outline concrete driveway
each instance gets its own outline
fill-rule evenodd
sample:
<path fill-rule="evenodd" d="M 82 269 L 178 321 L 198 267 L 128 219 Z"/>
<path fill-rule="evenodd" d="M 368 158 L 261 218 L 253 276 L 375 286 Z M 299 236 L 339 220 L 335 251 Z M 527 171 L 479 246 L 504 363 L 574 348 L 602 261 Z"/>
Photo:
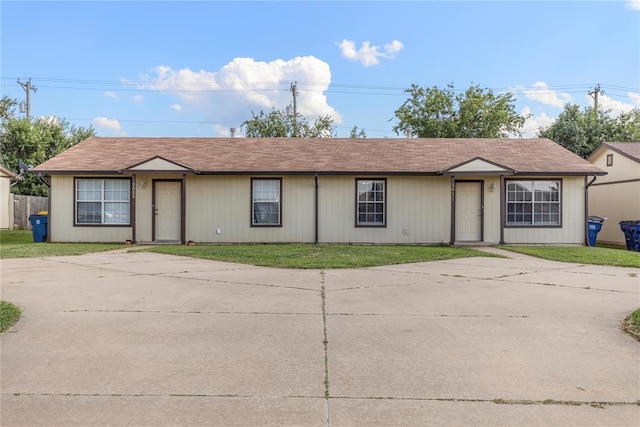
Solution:
<path fill-rule="evenodd" d="M 2 298 L 23 307 L 25 313 L 15 328 L 1 336 L 1 426 L 147 425 L 336 426 L 463 425 L 640 426 L 640 343 L 619 331 L 619 321 L 640 305 L 640 269 L 589 266 L 551 262 L 514 254 L 509 259 L 476 258 L 349 270 L 281 270 L 123 250 L 82 256 L 2 260 Z"/>

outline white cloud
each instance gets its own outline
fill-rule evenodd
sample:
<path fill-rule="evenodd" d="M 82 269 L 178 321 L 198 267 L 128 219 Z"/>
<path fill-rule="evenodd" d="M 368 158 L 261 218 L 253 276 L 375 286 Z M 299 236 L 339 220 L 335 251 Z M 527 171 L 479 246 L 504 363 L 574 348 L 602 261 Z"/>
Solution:
<path fill-rule="evenodd" d="M 570 95 L 566 93 L 558 92 L 551 90 L 545 82 L 539 81 L 533 84 L 530 88 L 519 86 L 513 89 L 521 90 L 527 98 L 551 106 L 561 108 L 572 99 Z"/>
<path fill-rule="evenodd" d="M 624 103 L 620 101 L 613 99 L 601 93 L 598 97 L 598 104 L 599 110 L 610 111 L 609 115 L 613 117 L 617 116 L 623 113 L 627 113 L 635 108 L 632 104 Z M 593 105 L 593 98 L 587 94 L 586 98 L 591 105 Z"/>
<path fill-rule="evenodd" d="M 627 7 L 633 10 L 640 10 L 640 0 L 627 0 Z"/>
<path fill-rule="evenodd" d="M 556 119 L 551 117 L 544 112 L 536 116 L 531 113 L 531 109 L 528 107 L 524 107 L 521 112 L 521 116 L 525 117 L 529 116 L 526 120 L 522 129 L 522 138 L 533 138 L 537 137 L 538 132 L 540 128 L 546 127 L 552 124 Z"/>
<path fill-rule="evenodd" d="M 108 98 L 117 99 L 117 95 L 114 92 L 110 91 L 106 91 L 104 94 L 105 97 Z"/>
<path fill-rule="evenodd" d="M 336 124 L 342 123 L 342 116 L 328 104 L 325 93 L 331 81 L 330 67 L 327 63 L 312 56 L 307 56 L 285 60 L 279 59 L 269 62 L 256 61 L 252 58 L 236 58 L 216 71 L 199 70 L 195 71 L 188 68 L 177 69 L 164 65 L 153 68 L 149 74 L 140 76 L 142 88 L 155 90 L 178 98 L 181 102 L 172 105 L 173 110 L 200 111 L 211 121 L 220 124 L 225 128 L 239 127 L 241 123 L 251 118 L 251 112 L 258 113 L 261 109 L 268 113 L 272 108 L 283 109 L 292 103 L 290 84 L 297 81 L 297 112 L 312 121 L 319 116 L 330 115 Z"/>
<path fill-rule="evenodd" d="M 366 67 L 373 66 L 379 64 L 379 58 L 385 58 L 390 59 L 394 58 L 394 54 L 402 50 L 404 46 L 400 41 L 394 40 L 390 43 L 384 45 L 382 52 L 379 46 L 371 46 L 370 42 L 368 41 L 363 42 L 360 49 L 356 49 L 354 41 L 344 39 L 343 41 L 338 44 L 341 51 L 342 56 L 353 62 L 359 62 Z"/>
<path fill-rule="evenodd" d="M 639 93 L 629 92 L 628 95 L 636 105 L 640 107 L 640 95 Z"/>
<path fill-rule="evenodd" d="M 95 117 L 92 122 L 95 127 L 105 129 L 114 133 L 119 136 L 123 136 L 127 134 L 126 133 L 117 119 L 109 119 L 105 117 Z"/>
<path fill-rule="evenodd" d="M 144 100 L 144 96 L 142 95 L 135 95 L 133 99 L 134 102 L 138 103 L 143 101 Z"/>

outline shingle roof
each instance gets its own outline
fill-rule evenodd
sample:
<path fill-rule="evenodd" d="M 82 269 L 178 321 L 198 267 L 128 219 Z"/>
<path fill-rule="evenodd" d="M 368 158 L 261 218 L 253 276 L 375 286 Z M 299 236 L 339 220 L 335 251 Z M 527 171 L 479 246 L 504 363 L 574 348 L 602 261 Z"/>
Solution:
<path fill-rule="evenodd" d="M 142 138 L 92 137 L 78 144 L 35 168 L 34 172 L 57 173 L 70 173 L 89 172 L 106 173 L 119 172 L 157 157 L 185 166 L 199 173 L 392 173 L 421 174 L 437 173 L 478 157 L 514 170 L 518 173 L 549 173 L 582 175 L 605 174 L 600 169 L 548 139 L 381 139 L 329 138 L 325 139 L 271 138 L 254 139 L 242 138 Z"/>
<path fill-rule="evenodd" d="M 625 155 L 633 160 L 640 163 L 640 142 L 630 142 L 618 143 L 610 142 L 606 142 L 602 145 L 609 147 L 613 150 Z"/>

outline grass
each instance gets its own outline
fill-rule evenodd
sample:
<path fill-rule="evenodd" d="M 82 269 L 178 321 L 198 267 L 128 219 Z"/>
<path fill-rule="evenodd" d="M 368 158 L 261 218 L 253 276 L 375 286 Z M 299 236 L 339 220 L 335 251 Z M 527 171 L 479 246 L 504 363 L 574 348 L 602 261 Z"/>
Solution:
<path fill-rule="evenodd" d="M 6 301 L 0 301 L 0 333 L 4 332 L 14 325 L 19 319 L 22 311 L 20 308 Z"/>
<path fill-rule="evenodd" d="M 479 256 L 496 256 L 468 248 L 459 248 L 436 246 L 355 245 L 266 244 L 238 244 L 234 245 L 163 246 L 159 246 L 147 249 L 145 251 L 246 264 L 282 268 L 315 269 L 355 268 L 461 258 Z"/>
<path fill-rule="evenodd" d="M 81 255 L 87 253 L 111 250 L 125 247 L 123 244 L 65 243 L 51 243 L 33 242 L 32 232 L 28 230 L 0 230 L 0 259 L 17 258 Z"/>
<path fill-rule="evenodd" d="M 640 252 L 604 247 L 566 246 L 518 246 L 502 245 L 500 248 L 541 258 L 556 261 L 572 263 L 602 265 L 640 268 Z"/>
<path fill-rule="evenodd" d="M 635 338 L 640 341 L 640 308 L 638 308 L 625 319 L 622 323 L 622 329 L 627 333 Z"/>

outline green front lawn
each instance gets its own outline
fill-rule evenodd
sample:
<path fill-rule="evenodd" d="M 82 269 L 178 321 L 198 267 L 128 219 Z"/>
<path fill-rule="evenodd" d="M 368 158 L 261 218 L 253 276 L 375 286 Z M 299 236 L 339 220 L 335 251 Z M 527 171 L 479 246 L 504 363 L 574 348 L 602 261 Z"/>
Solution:
<path fill-rule="evenodd" d="M 22 310 L 18 307 L 6 301 L 0 301 L 0 333 L 4 332 L 12 326 L 19 320 Z"/>
<path fill-rule="evenodd" d="M 640 252 L 602 247 L 568 246 L 513 246 L 505 245 L 499 247 L 507 250 L 534 256 L 545 259 L 563 262 L 585 264 L 604 265 L 626 267 L 635 267 L 640 268 Z"/>
<path fill-rule="evenodd" d="M 200 258 L 269 267 L 311 269 L 356 268 L 429 261 L 479 256 L 483 257 L 496 256 L 468 248 L 459 248 L 436 246 L 365 245 L 337 245 L 285 244 L 239 244 L 233 245 L 163 246 L 144 249 L 151 252 Z"/>
<path fill-rule="evenodd" d="M 81 255 L 87 253 L 111 250 L 125 247 L 124 244 L 65 243 L 53 243 L 33 242 L 33 236 L 31 231 L 27 230 L 0 230 L 0 259 L 58 256 Z"/>

